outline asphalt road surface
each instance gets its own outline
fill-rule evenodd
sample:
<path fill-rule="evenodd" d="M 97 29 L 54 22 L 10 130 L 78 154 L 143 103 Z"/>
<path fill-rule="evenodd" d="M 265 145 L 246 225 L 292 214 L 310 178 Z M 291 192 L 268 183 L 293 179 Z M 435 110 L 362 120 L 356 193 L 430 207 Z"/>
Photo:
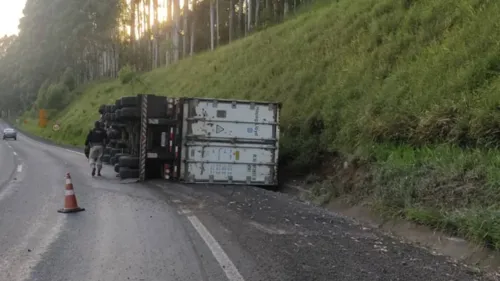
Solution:
<path fill-rule="evenodd" d="M 0 141 L 0 281 L 42 280 L 47 281 L 106 281 L 121 280 L 168 281 L 257 281 L 282 280 L 286 281 L 327 280 L 351 281 L 378 280 L 447 280 L 487 280 L 468 269 L 423 250 L 393 239 L 334 214 L 290 199 L 285 195 L 250 187 L 235 187 L 171 184 L 158 180 L 144 184 L 119 182 L 110 166 L 105 166 L 102 178 L 92 178 L 86 159 L 81 153 L 39 142 L 19 133 L 17 141 Z M 63 207 L 65 178 L 67 171 L 71 174 L 79 206 L 87 209 L 83 212 L 72 214 L 59 214 L 56 210 Z M 0 130 L 8 126 L 4 123 L 0 123 Z"/>

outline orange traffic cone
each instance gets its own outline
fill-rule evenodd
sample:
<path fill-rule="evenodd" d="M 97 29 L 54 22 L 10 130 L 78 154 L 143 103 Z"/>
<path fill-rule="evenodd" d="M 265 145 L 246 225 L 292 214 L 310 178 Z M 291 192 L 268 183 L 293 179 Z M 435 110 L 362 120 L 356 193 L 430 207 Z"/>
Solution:
<path fill-rule="evenodd" d="M 63 213 L 70 213 L 83 211 L 86 209 L 82 208 L 78 207 L 78 206 L 75 194 L 71 180 L 71 176 L 68 172 L 66 176 L 65 195 L 65 199 L 64 208 L 58 210 L 58 212 Z"/>

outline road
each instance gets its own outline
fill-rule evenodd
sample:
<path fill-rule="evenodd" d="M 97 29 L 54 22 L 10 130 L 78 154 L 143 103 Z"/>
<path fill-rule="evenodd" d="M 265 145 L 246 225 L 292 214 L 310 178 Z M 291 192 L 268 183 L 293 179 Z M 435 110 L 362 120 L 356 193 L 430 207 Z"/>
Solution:
<path fill-rule="evenodd" d="M 460 280 L 469 281 L 486 279 L 461 266 L 368 228 L 333 213 L 292 200 L 286 195 L 250 187 L 235 187 L 171 184 L 157 180 L 146 183 L 120 183 L 109 166 L 104 168 L 102 178 L 92 178 L 86 159 L 81 153 L 39 142 L 20 134 L 17 141 L 1 141 L 0 147 L 0 281 L 47 280 L 95 281 L 130 280 L 161 281 L 195 281 L 327 280 L 352 281 L 375 280 Z M 64 176 L 68 171 L 71 175 L 78 202 L 86 211 L 73 214 L 61 214 L 56 212 L 64 203 Z M 0 123 L 0 130 L 8 126 L 4 123 Z"/>

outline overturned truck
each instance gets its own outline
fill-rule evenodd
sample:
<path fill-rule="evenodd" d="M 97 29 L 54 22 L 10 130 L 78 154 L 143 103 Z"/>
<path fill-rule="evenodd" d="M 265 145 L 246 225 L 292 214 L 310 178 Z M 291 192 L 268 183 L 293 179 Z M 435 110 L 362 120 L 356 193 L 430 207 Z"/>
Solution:
<path fill-rule="evenodd" d="M 103 162 L 113 165 L 118 177 L 123 179 L 136 178 L 142 181 L 155 178 L 190 183 L 239 184 L 245 185 L 278 186 L 279 124 L 280 103 L 200 98 L 169 98 L 162 96 L 144 95 L 122 97 L 112 105 L 100 105 L 101 120 L 105 123 L 110 140 L 103 156 Z"/>

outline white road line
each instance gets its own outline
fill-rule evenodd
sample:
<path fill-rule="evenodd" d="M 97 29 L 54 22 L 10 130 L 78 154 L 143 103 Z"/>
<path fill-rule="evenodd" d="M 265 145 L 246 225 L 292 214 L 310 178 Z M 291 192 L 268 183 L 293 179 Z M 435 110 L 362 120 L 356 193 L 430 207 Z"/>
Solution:
<path fill-rule="evenodd" d="M 84 155 L 84 153 L 78 152 L 73 150 L 67 149 L 65 149 L 66 151 L 74 153 L 80 155 Z"/>
<path fill-rule="evenodd" d="M 1 201 L 12 194 L 13 192 L 12 184 L 11 183 L 7 183 L 7 187 L 6 185 L 1 191 L 0 189 L 0 201 Z"/>
<path fill-rule="evenodd" d="M 13 154 L 16 156 L 17 156 L 17 154 L 14 150 Z"/>
<path fill-rule="evenodd" d="M 229 281 L 244 281 L 244 279 L 237 269 L 236 267 L 215 239 L 201 222 L 196 216 L 187 216 L 188 219 L 207 245 L 218 262 L 222 269 L 225 273 Z"/>
<path fill-rule="evenodd" d="M 24 165 L 20 164 L 17 166 L 17 172 L 20 173 L 22 172 L 23 166 Z"/>

